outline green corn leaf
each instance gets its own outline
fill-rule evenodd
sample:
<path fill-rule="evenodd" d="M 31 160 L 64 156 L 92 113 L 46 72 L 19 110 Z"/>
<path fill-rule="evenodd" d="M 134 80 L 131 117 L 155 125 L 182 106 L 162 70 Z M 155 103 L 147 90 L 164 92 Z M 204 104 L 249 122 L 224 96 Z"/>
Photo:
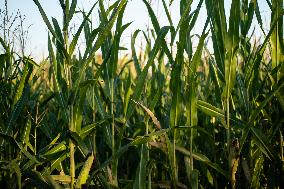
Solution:
<path fill-rule="evenodd" d="M 143 0 L 143 1 L 147 8 L 149 15 L 151 19 L 151 21 L 155 30 L 156 33 L 160 31 L 160 27 L 157 17 L 156 17 L 154 12 L 150 4 L 145 0 Z"/>
<path fill-rule="evenodd" d="M 60 43 L 63 44 L 64 44 L 64 41 L 60 26 L 59 27 L 58 21 L 54 18 L 52 18 L 53 25 L 55 30 L 56 35 L 58 38 Z"/>
<path fill-rule="evenodd" d="M 191 185 L 193 189 L 198 189 L 199 174 L 199 171 L 196 169 L 194 169 L 191 173 Z"/>
<path fill-rule="evenodd" d="M 161 130 L 154 132 L 150 133 L 149 135 L 141 136 L 136 137 L 129 145 L 132 146 L 136 146 L 147 143 L 153 140 L 154 137 L 156 137 L 160 136 L 164 134 L 169 130 L 167 129 L 161 129 Z"/>
<path fill-rule="evenodd" d="M 52 189 L 52 188 L 48 183 L 44 177 L 40 172 L 33 170 L 32 170 L 28 172 L 27 171 L 26 175 L 30 180 L 31 178 L 32 183 L 36 186 L 42 188 Z"/>
<path fill-rule="evenodd" d="M 135 45 L 135 40 L 137 36 L 140 31 L 141 30 L 136 30 L 131 38 L 131 44 L 132 56 L 136 71 L 137 75 L 140 75 L 141 73 L 141 68 L 136 54 Z"/>
<path fill-rule="evenodd" d="M 200 100 L 198 100 L 197 103 L 197 108 L 199 109 L 206 114 L 213 117 L 218 117 L 222 119 L 225 119 L 225 112 L 223 110 L 211 105 L 211 104 L 208 103 Z"/>
<path fill-rule="evenodd" d="M 222 96 L 225 98 L 229 98 L 233 89 L 234 85 L 235 78 L 237 65 L 237 56 L 232 54 L 234 52 L 231 52 L 226 55 L 225 64 L 225 78 L 226 84 L 224 88 L 224 90 Z"/>
<path fill-rule="evenodd" d="M 49 146 L 54 146 L 52 145 L 56 144 L 59 139 L 61 135 L 60 132 L 49 144 Z M 47 147 L 48 147 L 48 146 L 47 145 Z"/>
<path fill-rule="evenodd" d="M 189 29 L 190 32 L 196 24 L 197 19 L 203 3 L 203 0 L 200 0 L 195 11 L 194 10 L 194 14 L 190 22 Z M 207 23 L 206 24 L 207 26 Z"/>
<path fill-rule="evenodd" d="M 226 37 L 225 46 L 228 51 L 228 53 L 226 53 L 225 60 L 225 78 L 226 84 L 222 95 L 226 100 L 230 97 L 232 90 L 234 86 L 235 76 L 236 75 L 237 59 L 236 51 L 238 48 L 238 44 L 240 39 L 239 37 L 239 33 L 240 13 L 240 0 L 235 0 L 237 1 L 232 1 L 230 12 L 229 27 L 228 34 Z"/>
<path fill-rule="evenodd" d="M 31 119 L 29 118 L 26 123 L 24 127 L 21 128 L 21 135 L 20 137 L 21 145 L 26 145 L 30 142 L 29 141 L 31 126 Z"/>
<path fill-rule="evenodd" d="M 210 76 L 213 80 L 215 85 L 216 91 L 217 100 L 220 102 L 221 102 L 221 96 L 222 92 L 221 88 L 222 82 L 220 78 L 221 77 L 221 73 L 218 69 L 216 64 L 214 63 L 212 59 L 209 60 L 210 70 Z"/>
<path fill-rule="evenodd" d="M 83 139 L 91 134 L 96 128 L 97 127 L 106 122 L 108 120 L 102 120 L 97 122 L 83 127 L 80 132 L 80 137 Z"/>
<path fill-rule="evenodd" d="M 8 119 L 8 122 L 6 127 L 5 132 L 6 135 L 10 135 L 12 132 L 17 121 L 17 120 L 21 114 L 26 103 L 28 99 L 28 94 L 30 89 L 29 86 L 26 86 L 24 89 L 23 93 L 20 95 L 22 95 L 18 101 L 16 103 Z M 4 143 L 4 140 L 1 144 L 1 147 Z"/>
<path fill-rule="evenodd" d="M 30 160 L 35 164 L 40 164 L 40 161 L 37 160 L 36 157 L 35 157 L 26 150 L 25 149 L 23 146 L 12 137 L 4 133 L 0 132 L 0 138 L 4 139 L 14 146 L 15 146 L 19 149 L 20 149 L 23 154 Z"/>
<path fill-rule="evenodd" d="M 187 105 L 187 119 L 188 117 L 187 125 L 193 126 L 197 125 L 197 109 L 196 105 L 197 101 L 196 94 L 197 89 L 196 86 L 197 86 L 196 81 L 195 74 L 197 70 L 198 64 L 199 64 L 201 60 L 202 50 L 204 45 L 204 41 L 207 35 L 207 34 L 203 35 L 202 35 L 199 41 L 199 43 L 197 47 L 197 49 L 190 64 L 189 77 L 188 83 L 189 81 L 189 87 L 188 91 L 189 95 L 189 99 Z"/>
<path fill-rule="evenodd" d="M 275 74 L 274 75 L 274 79 L 275 77 L 277 81 L 280 78 L 284 69 L 283 63 L 284 59 L 284 55 L 283 51 L 284 49 L 283 38 L 283 13 L 284 15 L 283 8 L 283 0 L 272 0 L 272 4 L 271 21 L 271 29 L 273 26 L 275 22 L 276 26 L 272 33 L 270 38 L 271 42 L 270 44 L 271 46 L 271 53 L 272 69 L 276 68 L 278 66 L 282 63 L 282 67 L 281 71 Z"/>
<path fill-rule="evenodd" d="M 84 29 L 84 33 L 85 41 L 87 42 L 88 40 L 88 43 L 91 35 L 91 19 L 88 19 L 85 23 L 83 29 Z M 86 16 L 86 14 L 83 10 L 82 13 L 83 18 L 87 17 Z"/>
<path fill-rule="evenodd" d="M 40 68 L 41 65 L 37 64 L 32 58 L 24 56 L 23 59 L 24 61 L 35 67 Z"/>
<path fill-rule="evenodd" d="M 25 65 L 23 72 L 23 74 L 20 81 L 16 91 L 16 93 L 13 100 L 13 106 L 12 104 L 13 108 L 15 105 L 21 97 L 25 86 L 26 86 L 29 79 L 32 71 L 33 69 L 32 65 L 28 62 L 26 62 Z"/>
<path fill-rule="evenodd" d="M 53 178 L 52 179 L 61 183 L 71 183 L 71 177 L 68 175 L 49 175 Z"/>
<path fill-rule="evenodd" d="M 100 115 L 102 119 L 106 119 L 104 118 L 108 117 L 106 112 L 105 111 L 105 110 L 103 106 L 103 101 L 101 96 L 99 95 L 97 86 L 95 86 L 94 89 L 95 90 L 94 95 L 96 107 L 97 108 Z"/>
<path fill-rule="evenodd" d="M 264 159 L 265 157 L 263 156 L 261 156 L 256 159 L 255 168 L 253 170 L 252 177 L 251 186 L 255 188 L 257 188 L 261 187 L 261 184 L 259 178 L 261 174 L 263 167 Z"/>
<path fill-rule="evenodd" d="M 267 96 L 263 102 L 261 102 L 261 103 L 257 109 L 253 110 L 249 118 L 249 121 L 246 128 L 243 130 L 243 134 L 241 139 L 240 142 L 240 151 L 241 151 L 244 144 L 251 129 L 256 119 L 262 111 L 264 107 L 268 104 L 277 93 L 278 92 L 284 87 L 284 77 L 282 77 L 279 82 L 280 83 L 277 83 L 273 90 Z"/>
<path fill-rule="evenodd" d="M 108 159 L 103 163 L 101 164 L 99 168 L 94 171 L 90 177 L 91 178 L 100 171 L 113 161 L 113 159 L 117 159 L 118 158 L 129 149 L 129 147 L 133 146 L 137 146 L 148 143 L 149 142 L 154 138 L 160 136 L 166 135 L 166 134 L 168 131 L 168 129 L 163 129 L 156 132 L 152 132 L 151 134 L 144 136 L 140 137 L 136 137 L 132 142 L 126 145 L 121 147 L 117 150 L 115 154 L 114 154 Z M 91 181 L 92 180 L 88 180 L 87 183 L 90 183 Z"/>
<path fill-rule="evenodd" d="M 127 2 L 126 0 L 122 0 L 119 5 L 113 12 L 111 16 L 110 20 L 100 33 L 94 46 L 93 52 L 96 52 L 104 42 L 105 38 L 108 36 L 110 31 L 114 24 L 116 19 L 118 16 L 120 12 L 123 8 Z"/>
<path fill-rule="evenodd" d="M 20 168 L 18 163 L 16 159 L 13 160 L 7 163 L 9 164 L 3 167 L 5 169 L 11 170 L 9 171 L 13 174 L 14 173 L 16 173 L 18 186 L 20 189 L 22 186 L 22 181 L 21 176 L 22 178 L 21 168 Z"/>
<path fill-rule="evenodd" d="M 133 189 L 146 189 L 146 179 L 147 161 L 147 149 L 148 151 L 146 144 L 142 144 L 140 150 L 140 159 L 139 166 L 137 168 L 136 173 L 136 177 L 134 182 Z"/>
<path fill-rule="evenodd" d="M 107 20 L 107 16 L 108 16 L 104 7 L 104 1 L 103 0 L 99 0 L 99 2 L 100 14 L 102 18 L 101 19 L 102 22 L 106 22 Z M 117 4 L 115 3 L 120 1 L 117 1 L 113 4 Z"/>
<path fill-rule="evenodd" d="M 54 29 L 48 19 L 45 12 L 44 11 L 41 5 L 38 0 L 33 0 L 36 5 L 37 6 L 44 21 L 49 31 L 52 35 L 57 40 L 58 50 L 66 57 L 68 57 L 68 54 L 62 42 L 62 38 L 61 36 L 63 35 L 59 35 L 59 37 L 57 34 L 61 33 L 57 22 L 57 24 L 55 22 L 55 25 L 57 25 L 56 28 Z"/>
<path fill-rule="evenodd" d="M 167 18 L 170 24 L 170 26 L 174 27 L 173 26 L 173 23 L 171 17 L 167 6 L 165 0 L 162 0 L 163 6 L 165 10 Z"/>
<path fill-rule="evenodd" d="M 164 88 L 160 87 L 154 97 L 150 103 L 149 108 L 148 110 L 153 113 L 152 114 L 154 116 L 152 119 L 153 121 L 153 118 L 155 119 L 154 120 L 158 120 L 157 119 L 154 114 L 153 111 L 154 113 L 154 109 L 158 103 L 161 98 L 163 91 Z M 156 124 L 157 129 L 161 129 L 163 127 L 159 124 L 161 123 L 159 121 L 158 124 Z M 152 116 L 148 117 L 145 120 L 146 124 L 147 123 L 149 119 Z M 161 84 L 161 86 L 163 86 L 165 81 L 163 80 Z M 150 114 L 147 115 L 150 115 L 151 114 L 150 112 Z"/>
<path fill-rule="evenodd" d="M 115 9 L 119 3 L 119 1 L 118 0 L 116 1 L 111 5 L 109 6 L 105 12 L 106 15 L 109 15 L 113 9 Z"/>
<path fill-rule="evenodd" d="M 266 0 L 267 3 L 271 11 L 273 10 L 271 2 L 268 0 Z"/>
<path fill-rule="evenodd" d="M 75 106 L 74 111 L 74 119 L 73 119 L 75 123 L 73 124 L 75 124 L 74 128 L 75 126 L 74 132 L 80 133 L 81 129 L 81 127 L 83 119 L 83 113 L 85 102 L 85 100 L 87 92 L 87 87 L 83 87 L 83 89 L 82 87 L 79 93 L 79 97 L 78 102 Z"/>
<path fill-rule="evenodd" d="M 249 6 L 242 9 L 241 15 L 242 14 L 246 15 L 245 16 L 244 20 L 240 19 L 242 20 L 241 25 L 241 32 L 242 36 L 246 36 L 252 24 L 253 16 L 254 16 L 254 12 L 256 5 L 257 1 L 256 3 L 255 0 L 250 0 Z M 246 4 L 245 6 L 247 6 Z"/>
<path fill-rule="evenodd" d="M 48 160 L 48 161 L 50 164 L 50 166 L 43 171 L 42 170 L 42 175 L 47 176 L 45 175 L 50 175 L 56 168 L 59 172 L 61 169 L 62 162 L 70 156 L 68 152 L 67 154 L 66 150 L 65 152 L 61 153 L 61 155 L 57 158 L 53 160 Z"/>
<path fill-rule="evenodd" d="M 168 157 L 171 170 L 170 172 L 171 178 L 171 180 L 175 182 L 177 180 L 176 175 L 177 177 L 176 168 L 175 155 L 173 144 L 170 140 L 167 134 L 165 134 L 165 137 L 167 149 L 166 154 L 167 152 Z"/>
<path fill-rule="evenodd" d="M 43 107 L 47 106 L 48 102 L 49 102 L 55 97 L 55 93 L 50 93 L 52 94 L 48 94 L 48 96 L 42 100 L 42 101 L 39 106 L 40 107 L 42 108 Z"/>
<path fill-rule="evenodd" d="M 89 173 L 91 169 L 94 159 L 94 155 L 92 153 L 87 159 L 84 164 L 84 165 L 81 170 L 76 183 L 76 188 L 81 188 L 81 185 L 86 183 L 87 179 L 88 179 Z"/>
<path fill-rule="evenodd" d="M 122 154 L 126 152 L 130 146 L 129 145 L 125 145 L 125 146 L 119 148 L 121 149 L 117 150 L 115 154 L 114 154 L 104 162 L 100 165 L 100 167 L 94 171 L 92 173 L 87 181 L 87 184 L 89 184 L 94 176 L 100 171 L 104 169 L 106 167 L 115 159 L 119 158 Z"/>
<path fill-rule="evenodd" d="M 247 88 L 250 88 L 248 87 L 254 83 L 252 83 L 253 79 L 253 76 L 255 72 L 255 71 L 259 69 L 259 67 L 263 54 L 273 32 L 277 25 L 277 18 L 276 21 L 275 19 L 271 25 L 270 29 L 263 42 L 258 48 L 255 56 L 253 60 L 252 65 L 246 70 L 245 75 L 245 81 Z"/>
<path fill-rule="evenodd" d="M 179 30 L 182 26 L 183 25 L 185 25 L 185 23 L 189 18 L 190 20 L 191 16 L 188 16 L 191 8 L 192 0 L 190 2 L 186 3 L 186 5 L 185 9 L 184 9 L 180 19 L 178 23 L 177 27 L 171 41 L 171 43 L 172 45 L 174 41 L 177 34 Z M 188 23 L 186 23 L 186 24 L 188 27 Z M 182 42 L 181 40 L 180 42 Z"/>
<path fill-rule="evenodd" d="M 143 90 L 143 85 L 144 87 L 145 82 L 148 72 L 148 70 L 150 67 L 154 62 L 154 60 L 161 46 L 162 41 L 163 41 L 165 36 L 170 28 L 166 26 L 161 29 L 160 33 L 157 38 L 154 46 L 150 54 L 149 60 L 141 73 L 138 78 L 137 81 L 132 98 L 133 100 L 138 101 L 141 94 Z M 134 109 L 134 102 L 130 102 L 129 105 L 126 116 L 126 117 L 128 120 L 133 113 Z"/>
<path fill-rule="evenodd" d="M 78 41 L 80 35 L 83 29 L 85 24 L 88 20 L 90 16 L 98 2 L 98 0 L 91 8 L 87 15 L 85 16 L 83 21 L 82 21 L 80 26 L 79 27 L 72 40 L 69 47 L 69 52 L 70 56 L 72 55 L 74 51 Z"/>
<path fill-rule="evenodd" d="M 254 139 L 257 145 L 260 149 L 266 156 L 268 158 L 271 160 L 272 159 L 274 159 L 272 154 L 270 150 L 271 149 L 273 149 L 266 144 L 268 143 L 266 139 L 266 138 L 261 131 L 257 128 L 251 128 L 252 134 L 253 132 Z"/>
<path fill-rule="evenodd" d="M 2 37 L 0 37 L 0 42 L 4 49 L 5 49 L 6 53 L 10 52 L 9 51 L 9 47 L 8 46 Z"/>
<path fill-rule="evenodd" d="M 161 30 L 157 17 L 156 17 L 154 12 L 152 8 L 149 3 L 145 0 L 143 0 L 143 1 L 147 8 L 149 15 L 151 19 L 152 24 L 154 28 L 156 35 L 159 35 L 161 31 L 159 30 Z M 171 63 L 173 62 L 173 58 L 171 53 L 170 52 L 168 48 L 165 40 L 163 39 L 161 43 L 161 45 L 168 58 Z M 172 27 L 169 29 L 174 30 L 174 28 Z"/>
<path fill-rule="evenodd" d="M 54 189 L 63 189 L 63 188 L 60 184 L 55 181 L 51 175 L 45 175 L 45 178 L 49 185 Z"/>
<path fill-rule="evenodd" d="M 191 158 L 190 158 L 187 156 L 185 156 L 184 159 L 186 174 L 187 174 L 187 178 L 190 182 L 191 183 L 192 183 L 191 176 L 192 176 L 191 173 L 192 172 L 191 168 L 192 170 L 191 165 Z"/>
<path fill-rule="evenodd" d="M 65 108 L 66 104 L 62 93 L 62 89 L 59 82 L 58 74 L 58 67 L 57 58 L 56 60 L 55 56 L 51 41 L 49 35 L 48 38 L 48 46 L 50 62 L 53 64 L 53 79 L 55 84 L 54 85 L 54 89 L 59 99 L 60 104 L 62 108 Z M 66 120 L 68 120 L 68 114 L 65 110 L 64 112 L 64 115 Z"/>
<path fill-rule="evenodd" d="M 56 35 L 55 31 L 54 31 L 52 26 L 49 21 L 41 5 L 38 0 L 33 0 L 36 5 L 38 8 L 42 17 L 43 17 L 43 19 L 48 28 L 53 35 L 56 36 Z"/>
<path fill-rule="evenodd" d="M 66 151 L 67 147 L 66 146 L 66 142 L 62 142 L 58 144 L 51 149 L 44 153 L 43 156 L 48 159 L 50 160 L 56 158 L 62 154 L 62 152 Z"/>
<path fill-rule="evenodd" d="M 43 19 L 45 23 L 48 28 L 48 29 L 57 40 L 60 41 L 59 35 L 58 37 L 57 35 L 51 24 L 48 19 L 47 16 L 38 0 L 33 0 L 36 5 L 38 8 Z"/>
<path fill-rule="evenodd" d="M 182 94 L 181 87 L 181 77 L 180 79 L 181 73 L 181 66 L 183 66 L 179 63 L 180 64 L 175 64 L 171 74 L 171 81 L 170 86 L 171 84 L 172 100 L 170 114 L 170 122 L 171 128 L 178 126 L 181 110 L 181 92 Z M 183 63 L 183 60 L 182 61 Z"/>
<path fill-rule="evenodd" d="M 234 0 L 231 5 L 230 12 L 229 24 L 229 28 L 228 33 L 229 41 L 225 42 L 227 43 L 226 46 L 228 50 L 229 48 L 227 47 L 230 47 L 235 50 L 235 49 L 238 45 L 239 41 L 239 35 L 240 11 L 240 0 Z M 232 44 L 227 44 L 230 43 Z"/>
<path fill-rule="evenodd" d="M 78 148 L 84 157 L 85 157 L 89 154 L 89 150 L 88 148 L 80 136 L 75 132 L 70 131 L 68 132 L 69 136 L 74 143 Z"/>
<path fill-rule="evenodd" d="M 129 69 L 129 72 L 126 83 L 126 91 L 124 97 L 124 106 L 123 113 L 124 117 L 126 116 L 128 107 L 129 104 L 132 91 L 131 88 L 131 73 Z"/>
<path fill-rule="evenodd" d="M 124 5 L 121 9 L 117 17 L 116 25 L 116 29 L 113 42 L 113 50 L 111 55 L 110 68 L 110 78 L 115 78 L 117 72 L 117 68 L 118 64 L 119 56 L 120 42 L 121 36 L 124 31 L 131 23 L 125 24 L 127 25 L 122 25 L 122 21 L 124 13 L 126 6 L 126 4 L 124 4 Z M 115 95 L 114 93 L 113 86 L 111 89 L 111 94 L 114 95 Z M 112 83 L 112 87 L 114 84 L 115 83 Z"/>
<path fill-rule="evenodd" d="M 228 175 L 225 171 L 221 169 L 219 165 L 210 161 L 205 155 L 195 152 L 192 153 L 194 154 L 192 154 L 194 158 L 195 159 L 198 161 L 200 161 L 206 164 L 211 167 L 224 176 L 227 177 Z M 176 150 L 187 156 L 192 156 L 189 154 L 191 154 L 188 150 L 182 147 L 178 146 L 176 146 Z"/>
<path fill-rule="evenodd" d="M 2 77 L 4 70 L 4 65 L 6 61 L 7 57 L 8 59 L 8 54 L 6 53 L 4 54 L 0 54 L 0 74 Z"/>
<path fill-rule="evenodd" d="M 256 1 L 255 10 L 255 14 L 259 25 L 263 33 L 265 34 L 263 27 L 263 24 L 260 12 L 258 4 L 258 1 Z"/>
<path fill-rule="evenodd" d="M 86 69 L 86 68 L 88 65 L 93 59 L 97 50 L 99 49 L 109 35 L 119 13 L 124 6 L 127 2 L 127 0 L 122 0 L 119 5 L 113 12 L 111 16 L 110 21 L 105 25 L 100 25 L 101 29 L 99 33 L 96 41 L 94 47 L 90 50 L 90 54 L 88 58 L 82 62 L 84 62 L 84 63 L 83 67 L 80 69 L 79 76 L 76 82 L 75 87 L 75 96 L 77 95 L 79 84 L 80 84 Z M 102 1 L 99 1 L 99 5 L 100 3 Z"/>
<path fill-rule="evenodd" d="M 210 171 L 207 169 L 207 174 L 206 175 L 209 183 L 213 186 L 214 182 L 213 177 Z"/>
<path fill-rule="evenodd" d="M 284 75 L 279 81 L 273 88 L 273 91 L 270 92 L 265 99 L 259 106 L 259 107 L 252 112 L 249 119 L 249 123 L 253 123 L 266 105 L 270 102 L 277 92 L 279 92 L 284 86 Z"/>
<path fill-rule="evenodd" d="M 98 81 L 98 79 L 88 79 L 86 80 L 82 82 L 81 82 L 79 86 L 82 88 L 91 86 L 95 85 Z"/>
<path fill-rule="evenodd" d="M 71 21 L 75 13 L 75 11 L 77 4 L 77 0 L 72 0 L 72 1 L 69 12 L 69 23 Z"/>
<path fill-rule="evenodd" d="M 222 74 L 224 74 L 225 68 L 224 69 L 225 49 L 225 40 L 227 32 L 227 25 L 224 6 L 224 1 L 206 0 L 205 3 L 206 3 L 206 7 L 211 24 L 210 23 L 212 35 L 212 39 L 214 51 L 214 55 L 216 60 L 216 62 Z"/>

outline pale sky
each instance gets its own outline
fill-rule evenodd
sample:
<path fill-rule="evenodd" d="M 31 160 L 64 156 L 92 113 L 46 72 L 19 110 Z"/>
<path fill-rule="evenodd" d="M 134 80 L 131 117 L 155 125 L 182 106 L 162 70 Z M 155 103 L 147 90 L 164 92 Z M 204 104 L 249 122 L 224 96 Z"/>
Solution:
<path fill-rule="evenodd" d="M 10 13 L 20 10 L 21 14 L 26 15 L 25 26 L 30 26 L 29 31 L 27 47 L 27 52 L 37 59 L 41 59 L 47 56 L 47 29 L 37 8 L 33 1 L 34 0 L 8 0 L 8 6 Z M 146 7 L 142 0 L 130 0 L 125 11 L 124 19 L 124 23 L 134 21 L 122 36 L 122 44 L 130 50 L 130 36 L 136 29 L 145 30 L 148 23 L 151 24 Z M 40 2 L 51 22 L 51 17 L 57 18 L 59 23 L 61 23 L 61 8 L 58 0 L 40 0 Z M 166 15 L 163 8 L 161 0 L 152 0 L 152 6 L 159 20 L 161 26 L 169 25 Z M 192 33 L 200 34 L 202 31 L 204 23 L 206 19 L 206 13 L 205 6 L 203 3 L 203 8 L 201 9 L 197 23 Z M 268 24 L 270 19 L 270 12 L 265 0 L 258 0 L 262 17 L 264 23 Z M 174 0 L 174 3 L 171 5 L 170 10 L 175 27 L 179 20 L 179 4 L 180 0 Z M 87 11 L 88 11 L 95 0 L 78 0 L 78 7 Z M 231 0 L 225 0 L 225 7 L 227 13 L 229 11 Z M 97 27 L 99 22 L 95 16 L 93 18 L 93 22 Z M 193 0 L 193 7 L 197 7 L 198 0 Z M 76 15 L 75 19 L 75 23 L 80 23 L 77 21 L 82 18 Z M 4 7 L 4 0 L 0 0 L 0 7 Z M 139 39 L 142 40 L 142 35 L 137 38 L 137 44 L 139 44 Z M 253 25 L 257 25 L 255 18 Z M 93 14 L 97 15 L 96 9 Z"/>

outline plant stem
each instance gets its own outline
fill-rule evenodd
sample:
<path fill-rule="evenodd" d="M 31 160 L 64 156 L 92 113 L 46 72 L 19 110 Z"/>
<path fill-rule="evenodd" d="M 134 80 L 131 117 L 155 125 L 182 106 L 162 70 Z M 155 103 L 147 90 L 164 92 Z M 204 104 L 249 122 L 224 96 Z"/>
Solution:
<path fill-rule="evenodd" d="M 111 126 L 112 134 L 112 154 L 113 156 L 116 152 L 115 145 L 115 126 L 114 117 L 115 119 L 114 112 L 114 79 L 112 76 L 110 84 L 111 92 L 111 107 L 112 123 L 112 128 Z M 116 158 L 114 158 L 112 164 L 112 168 L 113 184 L 116 186 L 118 186 L 117 175 L 117 171 L 118 159 Z"/>
<path fill-rule="evenodd" d="M 173 165 L 174 163 L 173 167 L 174 171 L 173 169 L 174 173 L 174 179 L 176 183 L 178 177 L 177 174 L 176 158 L 176 152 L 175 154 L 176 146 L 176 130 L 174 127 L 174 131 L 173 144 Z M 174 184 L 176 184 L 175 182 Z"/>
<path fill-rule="evenodd" d="M 193 128 L 190 129 L 191 134 L 190 139 L 190 170 L 193 171 Z M 190 125 L 191 127 L 193 126 L 191 125 Z"/>
<path fill-rule="evenodd" d="M 65 60 L 64 63 L 66 64 L 64 64 L 66 71 L 66 78 L 69 89 L 68 91 L 70 96 L 72 85 L 72 76 L 70 66 L 70 57 L 73 55 L 69 54 L 69 43 L 68 39 L 69 33 L 68 35 L 69 11 L 69 0 L 66 0 L 65 2 L 65 6 L 63 11 L 64 15 L 64 21 L 63 26 L 65 26 L 63 30 L 64 40 L 65 46 L 68 56 Z M 71 189 L 73 189 L 75 184 L 75 159 L 74 155 L 75 151 L 75 146 L 72 140 L 70 139 L 69 138 L 70 157 L 70 165 Z M 71 132 L 75 132 L 75 128 L 73 116 L 74 116 L 74 106 L 73 101 L 70 106 L 69 128 L 69 129 Z"/>
<path fill-rule="evenodd" d="M 230 139 L 231 141 L 230 136 L 230 121 L 229 123 L 230 117 L 229 101 L 229 96 L 227 96 L 226 101 L 226 117 L 227 131 L 226 136 L 227 134 L 227 144 L 228 160 L 229 176 L 230 179 L 231 177 L 231 163 L 232 159 L 230 151 L 230 142 L 231 144 Z"/>

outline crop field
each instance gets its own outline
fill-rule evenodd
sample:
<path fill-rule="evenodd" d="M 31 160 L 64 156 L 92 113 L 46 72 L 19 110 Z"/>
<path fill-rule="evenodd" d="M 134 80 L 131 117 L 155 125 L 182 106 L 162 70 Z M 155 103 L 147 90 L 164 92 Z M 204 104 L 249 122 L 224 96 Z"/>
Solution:
<path fill-rule="evenodd" d="M 84 11 L 78 8 L 77 0 L 59 0 L 55 6 L 61 6 L 63 22 L 50 16 L 41 5 L 40 0 L 33 0 L 48 30 L 48 56 L 40 62 L 25 53 L 25 29 L 20 23 L 17 31 L 20 43 L 16 43 L 9 29 L 13 22 L 18 20 L 22 21 L 20 14 L 12 21 L 5 9 L 1 8 L 0 47 L 0 189 L 34 188 L 119 188 L 124 189 L 193 188 L 234 188 L 284 188 L 284 75 L 283 0 L 265 0 L 270 18 L 268 28 L 264 28 L 264 19 L 261 14 L 258 0 L 233 0 L 228 11 L 224 6 L 225 0 L 158 0 L 162 5 L 168 24 L 164 26 L 160 24 L 157 14 L 148 0 L 134 0 L 143 2 L 148 12 L 149 26 L 148 30 L 135 30 L 131 36 L 131 48 L 126 49 L 121 41 L 126 29 L 133 23 L 124 23 L 124 16 L 128 0 L 105 1 L 101 0 L 93 0 L 93 6 Z M 179 1 L 179 23 L 173 23 L 170 8 L 173 1 Z M 198 24 L 197 19 L 202 16 L 206 18 L 200 34 L 194 33 L 193 28 Z M 254 18 L 260 30 L 261 39 L 256 40 L 253 26 Z M 72 24 L 75 17 L 81 19 L 74 29 Z M 206 9 L 208 15 L 200 15 L 201 7 Z M 145 46 L 139 50 L 140 38 Z M 91 20 L 94 15 L 99 18 L 99 22 Z M 84 47 L 79 46 L 79 41 L 84 41 Z M 127 52 L 128 56 L 122 56 L 122 52 Z M 193 3 L 198 4 L 193 9 Z"/>

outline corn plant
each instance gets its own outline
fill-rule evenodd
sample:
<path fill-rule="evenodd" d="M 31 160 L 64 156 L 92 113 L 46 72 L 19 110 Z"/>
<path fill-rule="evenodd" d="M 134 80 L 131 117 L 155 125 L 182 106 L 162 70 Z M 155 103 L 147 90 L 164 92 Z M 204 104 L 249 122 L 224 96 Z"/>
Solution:
<path fill-rule="evenodd" d="M 13 40 L 7 40 L 6 34 L 0 37 L 1 48 L 0 63 L 0 116 L 0 143 L 1 147 L 0 166 L 0 183 L 7 188 L 133 188 L 137 189 L 168 188 L 284 188 L 283 121 L 284 102 L 283 97 L 283 1 L 266 1 L 271 13 L 270 28 L 266 31 L 259 8 L 260 0 L 232 0 L 228 16 L 225 12 L 225 0 L 179 0 L 179 22 L 174 24 L 170 9 L 173 1 L 161 0 L 161 5 L 168 21 L 168 25 L 162 26 L 150 1 L 142 0 L 149 16 L 150 24 L 146 30 L 139 28 L 131 35 L 130 49 L 121 46 L 121 40 L 131 23 L 123 22 L 128 0 L 118 0 L 107 2 L 100 0 L 94 1 L 87 11 L 79 8 L 77 0 L 59 0 L 63 16 L 62 23 L 58 23 L 58 18 L 51 18 L 41 5 L 40 0 L 33 0 L 48 30 L 48 57 L 37 64 L 31 57 L 25 56 L 25 50 L 18 54 L 13 47 Z M 253 28 L 254 16 L 263 36 L 263 40 L 253 41 L 254 32 Z M 201 26 L 198 20 L 202 6 L 207 12 L 206 22 Z M 138 36 L 142 37 L 145 50 L 137 50 Z M 71 30 L 75 16 L 81 18 L 81 23 Z M 194 33 L 194 27 L 201 27 L 202 33 Z M 131 55 L 121 56 L 123 50 Z M 93 21 L 97 15 L 98 22 Z M 213 48 L 209 46 L 211 41 Z"/>

